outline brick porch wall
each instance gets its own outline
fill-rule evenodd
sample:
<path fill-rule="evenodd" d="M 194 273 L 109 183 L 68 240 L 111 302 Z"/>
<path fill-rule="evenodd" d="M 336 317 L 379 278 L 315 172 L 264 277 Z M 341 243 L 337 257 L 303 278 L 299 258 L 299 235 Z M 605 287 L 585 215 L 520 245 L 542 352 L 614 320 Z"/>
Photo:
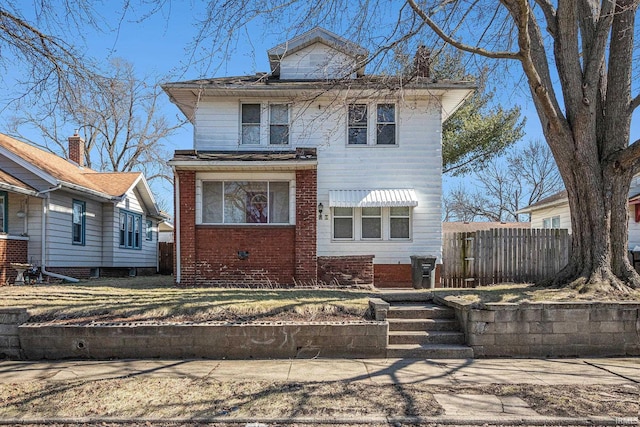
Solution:
<path fill-rule="evenodd" d="M 365 255 L 363 256 L 328 256 L 318 257 L 318 281 L 325 285 L 345 286 L 364 285 L 374 285 L 374 274 L 373 255 Z"/>
<path fill-rule="evenodd" d="M 28 241 L 24 240 L 0 239 L 0 285 L 13 284 L 18 273 L 9 265 L 12 263 L 28 263 L 28 258 L 27 251 Z"/>
<path fill-rule="evenodd" d="M 261 226 L 257 225 L 219 226 L 195 225 L 195 188 L 196 176 L 195 171 L 177 171 L 180 197 L 175 203 L 176 211 L 180 209 L 180 223 L 181 279 L 180 286 L 204 285 L 227 286 L 277 286 L 298 283 L 309 284 L 317 279 L 316 243 L 317 175 L 316 170 L 298 170 L 296 174 L 296 226 Z M 239 259 L 237 251 L 249 251 L 249 257 L 244 260 Z"/>
<path fill-rule="evenodd" d="M 264 287 L 290 285 L 294 283 L 296 261 L 295 240 L 296 231 L 294 226 L 240 226 L 236 227 L 222 226 L 196 226 L 196 254 L 195 285 Z M 245 259 L 240 259 L 238 251 L 246 251 L 250 255 Z"/>
<path fill-rule="evenodd" d="M 375 287 L 380 288 L 411 288 L 413 285 L 412 281 L 411 264 L 376 264 L 374 267 Z M 438 288 L 442 287 L 441 280 L 441 264 L 436 264 L 435 273 L 435 287 Z"/>

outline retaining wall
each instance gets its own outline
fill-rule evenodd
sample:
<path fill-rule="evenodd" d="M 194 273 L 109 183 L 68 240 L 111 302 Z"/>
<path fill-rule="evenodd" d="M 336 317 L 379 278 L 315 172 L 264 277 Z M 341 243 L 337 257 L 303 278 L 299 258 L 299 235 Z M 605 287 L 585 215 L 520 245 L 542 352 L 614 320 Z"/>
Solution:
<path fill-rule="evenodd" d="M 472 304 L 458 301 L 449 297 L 443 300 L 438 297 L 434 298 L 456 309 L 456 314 L 465 333 L 467 345 L 473 346 L 475 357 L 573 357 L 596 356 L 640 356 L 640 302 L 618 302 L 614 303 L 602 302 L 547 302 L 523 304 L 491 303 L 476 307 Z"/>
<path fill-rule="evenodd" d="M 42 324 L 23 324 L 18 329 L 24 357 L 29 360 L 50 359 L 173 358 L 249 359 L 276 358 L 309 358 L 313 357 L 342 358 L 386 357 L 388 323 L 384 322 L 314 323 L 297 324 L 284 322 L 259 324 L 229 324 L 225 323 L 152 325 L 135 323 L 97 326 L 69 326 Z"/>
<path fill-rule="evenodd" d="M 0 308 L 0 359 L 9 358 L 16 359 L 21 357 L 21 347 L 19 339 L 19 325 L 27 321 L 29 317 L 26 308 Z"/>

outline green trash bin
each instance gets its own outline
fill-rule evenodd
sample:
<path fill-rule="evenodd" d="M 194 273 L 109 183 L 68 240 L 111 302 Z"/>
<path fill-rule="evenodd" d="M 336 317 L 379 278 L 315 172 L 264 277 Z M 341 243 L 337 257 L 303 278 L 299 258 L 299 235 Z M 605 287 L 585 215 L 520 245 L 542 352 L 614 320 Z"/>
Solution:
<path fill-rule="evenodd" d="M 412 284 L 415 289 L 419 289 L 434 288 L 435 280 L 434 280 L 436 257 L 428 255 L 427 256 L 411 255 L 412 280 Z"/>

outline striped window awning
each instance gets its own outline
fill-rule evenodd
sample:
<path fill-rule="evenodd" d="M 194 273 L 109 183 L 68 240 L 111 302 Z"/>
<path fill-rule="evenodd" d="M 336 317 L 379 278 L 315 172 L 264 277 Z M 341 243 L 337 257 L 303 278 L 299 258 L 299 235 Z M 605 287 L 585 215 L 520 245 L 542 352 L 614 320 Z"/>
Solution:
<path fill-rule="evenodd" d="M 418 205 L 418 200 L 414 189 L 388 189 L 384 190 L 329 190 L 329 203 L 330 207 L 414 207 Z"/>

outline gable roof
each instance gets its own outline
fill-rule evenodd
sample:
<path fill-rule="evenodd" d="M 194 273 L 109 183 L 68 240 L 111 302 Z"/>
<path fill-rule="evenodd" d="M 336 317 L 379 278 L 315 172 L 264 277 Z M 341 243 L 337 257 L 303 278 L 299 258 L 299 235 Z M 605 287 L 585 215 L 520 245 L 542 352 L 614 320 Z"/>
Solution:
<path fill-rule="evenodd" d="M 529 213 L 535 210 L 556 206 L 568 202 L 568 195 L 566 190 L 562 190 L 557 193 L 542 199 L 534 203 L 519 210 L 517 213 Z"/>
<path fill-rule="evenodd" d="M 0 154 L 8 158 L 47 182 L 52 186 L 59 185 L 75 191 L 83 192 L 95 197 L 112 201 L 124 197 L 128 191 L 135 187 L 140 187 L 143 191 L 148 191 L 149 195 L 144 195 L 146 204 L 151 214 L 156 215 L 158 214 L 154 199 L 146 185 L 138 185 L 142 182 L 146 182 L 141 172 L 98 172 L 89 168 L 83 167 L 44 150 L 0 133 Z M 3 183 L 27 190 L 35 191 L 38 190 L 14 177 L 5 171 L 0 171 L 0 187 Z"/>
<path fill-rule="evenodd" d="M 271 70 L 271 73 L 275 76 L 279 75 L 279 70 L 280 60 L 284 57 L 295 53 L 315 43 L 322 43 L 346 55 L 354 58 L 357 64 L 363 64 L 368 56 L 368 51 L 360 46 L 325 29 L 320 27 L 316 27 L 304 33 L 272 48 L 267 51 Z M 364 64 L 356 72 L 358 76 L 364 75 Z"/>

